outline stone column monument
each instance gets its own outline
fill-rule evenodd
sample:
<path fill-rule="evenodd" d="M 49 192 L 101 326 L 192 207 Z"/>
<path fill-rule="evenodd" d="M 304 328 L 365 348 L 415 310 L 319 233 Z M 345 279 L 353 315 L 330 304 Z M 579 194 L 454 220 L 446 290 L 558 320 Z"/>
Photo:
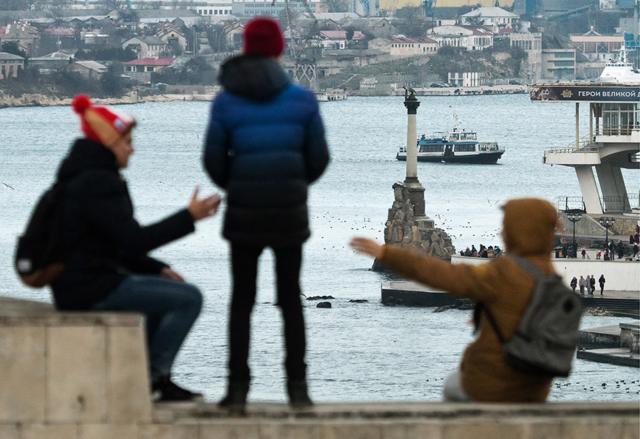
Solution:
<path fill-rule="evenodd" d="M 394 191 L 394 202 L 389 210 L 384 233 L 385 244 L 392 244 L 415 249 L 425 254 L 448 259 L 455 251 L 450 238 L 444 230 L 435 227 L 433 220 L 426 216 L 425 207 L 424 188 L 418 179 L 417 172 L 417 133 L 416 120 L 417 110 L 420 104 L 413 89 L 405 89 L 405 99 L 404 104 L 407 109 L 408 121 L 407 125 L 406 166 L 406 176 L 404 182 L 397 182 L 392 186 Z M 373 265 L 373 271 L 383 271 L 384 267 L 376 260 Z"/>

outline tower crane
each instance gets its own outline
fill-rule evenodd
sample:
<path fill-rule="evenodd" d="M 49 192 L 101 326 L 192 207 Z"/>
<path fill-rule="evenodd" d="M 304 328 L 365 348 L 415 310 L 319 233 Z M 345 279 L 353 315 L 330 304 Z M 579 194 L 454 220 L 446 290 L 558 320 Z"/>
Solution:
<path fill-rule="evenodd" d="M 307 0 L 298 0 L 304 5 L 305 11 L 312 20 L 310 31 L 305 31 L 292 19 L 290 7 L 290 2 L 295 0 L 285 0 L 285 15 L 289 32 L 290 42 L 288 48 L 289 56 L 294 62 L 293 79 L 297 82 L 306 86 L 315 91 L 317 90 L 317 60 L 319 48 L 313 44 L 313 39 L 318 33 L 318 20 L 308 4 Z"/>

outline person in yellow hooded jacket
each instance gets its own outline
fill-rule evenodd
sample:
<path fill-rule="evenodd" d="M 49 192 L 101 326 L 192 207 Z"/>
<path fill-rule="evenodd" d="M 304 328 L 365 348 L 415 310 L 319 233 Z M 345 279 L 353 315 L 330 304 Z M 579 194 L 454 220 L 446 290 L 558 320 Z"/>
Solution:
<path fill-rule="evenodd" d="M 447 292 L 456 297 L 468 298 L 490 310 L 507 340 L 513 335 L 533 294 L 535 279 L 511 258 L 501 257 L 479 265 L 452 264 L 437 258 L 392 245 L 381 245 L 371 239 L 357 237 L 352 240 L 351 245 L 356 251 L 375 257 L 385 266 L 404 277 Z M 549 394 L 552 380 L 547 377 L 528 374 L 513 368 L 506 362 L 498 336 L 483 312 L 479 321 L 479 335 L 465 350 L 459 371 L 452 374 L 445 382 L 444 398 L 453 401 L 518 402 L 544 402 Z M 504 215 L 502 235 L 508 254 L 524 257 L 547 275 L 554 272 L 551 257 L 554 233 L 558 223 L 557 212 L 551 204 L 544 200 L 531 198 L 509 200 L 503 207 Z"/>

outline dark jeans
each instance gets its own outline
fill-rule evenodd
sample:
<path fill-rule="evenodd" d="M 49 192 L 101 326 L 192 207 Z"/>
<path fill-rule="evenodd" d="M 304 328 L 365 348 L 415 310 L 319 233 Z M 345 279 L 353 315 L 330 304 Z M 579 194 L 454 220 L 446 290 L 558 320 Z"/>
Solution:
<path fill-rule="evenodd" d="M 250 319 L 256 296 L 256 283 L 258 260 L 264 248 L 258 246 L 254 247 L 242 246 L 231 243 L 233 287 L 229 325 L 229 343 L 230 347 L 229 364 L 229 380 L 249 382 L 251 376 L 248 364 L 248 357 L 250 342 Z M 284 321 L 284 331 L 286 346 L 285 368 L 289 380 L 303 380 L 306 376 L 306 365 L 304 361 L 306 348 L 305 327 L 300 295 L 299 276 L 302 257 L 302 245 L 274 249 L 277 284 L 277 304 L 281 309 Z"/>
<path fill-rule="evenodd" d="M 96 305 L 93 309 L 104 311 L 127 311 L 138 312 L 144 315 L 146 319 L 146 331 L 150 362 L 150 371 L 152 380 L 164 376 L 170 375 L 172 366 L 181 346 L 200 312 L 202 305 L 202 295 L 196 287 L 190 284 L 154 276 L 131 275 L 124 280 L 106 299 Z"/>

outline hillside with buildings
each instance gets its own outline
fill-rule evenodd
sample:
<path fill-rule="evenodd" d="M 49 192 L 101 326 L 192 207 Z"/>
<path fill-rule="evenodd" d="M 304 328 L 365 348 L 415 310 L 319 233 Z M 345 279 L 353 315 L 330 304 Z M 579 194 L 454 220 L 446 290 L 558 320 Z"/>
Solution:
<path fill-rule="evenodd" d="M 246 22 L 255 15 L 270 15 L 280 19 L 288 42 L 283 64 L 295 80 L 318 91 L 327 88 L 341 88 L 361 94 L 391 94 L 406 84 L 416 87 L 460 87 L 597 78 L 607 62 L 613 58 L 625 43 L 630 50 L 639 47 L 639 0 L 504 0 L 500 1 L 456 0 L 274 0 L 5 0 L 0 11 L 0 92 L 12 96 L 33 92 L 64 97 L 81 90 L 100 96 L 164 93 L 168 90 L 186 91 L 214 86 L 220 62 L 241 50 L 241 36 Z M 640 50 L 634 51 L 636 65 L 640 57 Z"/>

